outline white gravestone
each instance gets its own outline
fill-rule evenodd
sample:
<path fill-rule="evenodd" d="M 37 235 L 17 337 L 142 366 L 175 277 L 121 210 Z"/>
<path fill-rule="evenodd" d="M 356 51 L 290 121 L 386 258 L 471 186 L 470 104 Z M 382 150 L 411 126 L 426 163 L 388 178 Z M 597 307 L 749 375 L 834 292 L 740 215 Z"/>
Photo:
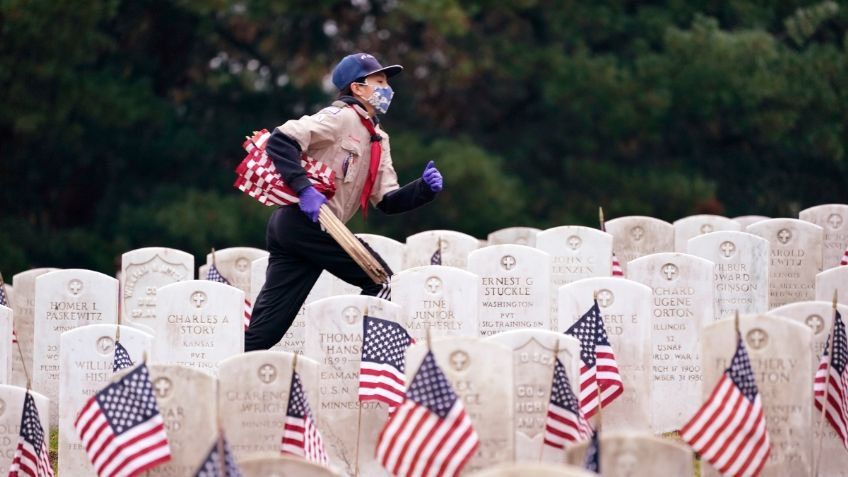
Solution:
<path fill-rule="evenodd" d="M 551 323 L 549 315 L 550 291 L 550 255 L 542 251 L 522 245 L 497 245 L 478 249 L 469 255 L 468 271 L 480 276 L 479 315 L 479 329 L 481 336 L 488 336 L 501 331 L 523 328 L 550 329 Z"/>
<path fill-rule="evenodd" d="M 688 240 L 697 236 L 717 231 L 742 231 L 741 224 L 733 220 L 722 216 L 714 215 L 695 215 L 682 218 L 673 223 L 674 233 L 674 251 L 686 253 Z"/>
<path fill-rule="evenodd" d="M 293 354 L 275 351 L 255 351 L 234 356 L 221 361 L 218 372 L 219 384 L 218 393 L 219 413 L 229 446 L 236 459 L 242 459 L 258 452 L 279 452 L 292 379 Z M 295 363 L 314 415 L 317 416 L 318 398 L 318 363 L 300 355 Z"/>
<path fill-rule="evenodd" d="M 518 462 L 516 463 L 510 463 L 494 466 L 468 476 L 469 477 L 523 477 L 527 476 L 538 477 L 597 477 L 599 474 L 585 470 L 581 464 L 577 466 L 571 466 L 563 464 L 538 463 L 528 462 Z"/>
<path fill-rule="evenodd" d="M 6 470 L 11 466 L 17 447 L 25 396 L 27 388 L 9 385 L 0 385 L 0 434 L 0 469 Z M 45 433 L 45 438 L 49 438 L 49 400 L 44 395 L 31 391 L 39 416 L 42 427 Z"/>
<path fill-rule="evenodd" d="M 810 476 L 813 442 L 813 404 L 812 400 L 813 364 L 811 333 L 808 327 L 785 318 L 762 315 L 742 315 L 740 319 L 740 330 L 743 337 L 761 398 L 772 451 L 759 477 Z M 727 318 L 705 326 L 702 341 L 702 354 L 704 371 L 703 390 L 703 399 L 707 398 L 729 364 L 735 351 L 737 339 L 733 318 Z M 703 463 L 704 477 L 718 475 L 709 464 Z"/>
<path fill-rule="evenodd" d="M 353 474 L 356 466 L 357 428 L 359 413 L 358 389 L 364 315 L 398 322 L 401 312 L 399 305 L 374 297 L 349 295 L 322 299 L 306 306 L 306 335 L 305 355 L 319 363 L 319 395 L 311 397 L 312 408 L 317 410 L 317 421 L 330 462 Z M 374 401 L 362 402 L 361 423 L 359 430 L 359 467 L 363 475 L 376 476 L 389 475 L 376 459 L 373 446 L 361 443 L 376 443 L 389 409 L 384 403 Z"/>
<path fill-rule="evenodd" d="M 458 398 L 462 400 L 466 412 L 478 436 L 480 443 L 477 451 L 469 460 L 463 469 L 463 476 L 496 464 L 515 461 L 515 451 L 513 418 L 514 414 L 513 387 L 513 355 L 509 349 L 497 343 L 477 338 L 455 337 L 432 339 L 432 352 L 438 365 L 446 376 Z M 410 383 L 427 353 L 427 343 L 422 341 L 410 347 L 407 352 L 406 363 L 406 380 Z"/>
<path fill-rule="evenodd" d="M 153 348 L 153 361 L 169 364 L 177 364 L 203 370 L 214 375 L 221 360 L 243 352 L 244 345 L 243 330 L 243 309 L 244 293 L 237 288 L 220 283 L 203 280 L 191 280 L 176 283 L 160 288 L 157 294 L 157 318 L 153 323 L 156 338 Z"/>
<path fill-rule="evenodd" d="M 770 246 L 767 240 L 748 233 L 724 231 L 709 234 L 689 239 L 688 253 L 712 261 L 715 265 L 715 319 L 731 316 L 737 311 L 741 313 L 762 313 L 768 311 L 769 295 L 769 256 Z"/>
<path fill-rule="evenodd" d="M 282 455 L 278 453 L 263 453 L 239 460 L 237 464 L 243 477 L 342 477 L 343 474 L 336 469 L 330 469 L 321 465 L 310 462 L 296 456 Z"/>
<path fill-rule="evenodd" d="M 53 268 L 41 268 L 24 271 L 13 276 L 13 284 L 16 291 L 14 299 L 11 304 L 14 311 L 14 328 L 21 350 L 20 355 L 16 348 L 13 354 L 12 384 L 25 387 L 27 382 L 24 370 L 24 362 L 28 373 L 32 373 L 33 365 L 34 325 L 35 303 L 35 279 L 39 276 L 57 270 Z M 24 361 L 20 360 L 22 354 Z"/>
<path fill-rule="evenodd" d="M 405 244 L 384 236 L 373 234 L 356 234 L 356 236 L 365 241 L 374 251 L 378 253 L 395 274 L 402 270 L 406 246 Z"/>
<path fill-rule="evenodd" d="M 430 328 L 432 336 L 463 336 L 474 337 L 479 335 L 478 325 L 479 303 L 476 297 L 480 296 L 480 279 L 476 274 L 450 267 L 436 266 L 425 266 L 402 271 L 392 279 L 392 300 L 404 309 L 401 321 L 416 341 L 425 338 L 427 328 Z"/>
<path fill-rule="evenodd" d="M 524 245 L 532 247 L 536 247 L 536 236 L 542 230 L 532 227 L 511 227 L 498 230 L 490 233 L 487 241 L 489 245 L 503 245 L 507 244 Z"/>
<path fill-rule="evenodd" d="M 649 430 L 651 415 L 651 382 L 652 378 L 651 335 L 652 324 L 651 313 L 652 292 L 649 287 L 627 279 L 607 277 L 583 279 L 561 287 L 558 292 L 559 308 L 557 332 L 564 332 L 590 309 L 593 303 L 593 293 L 597 291 L 597 299 L 608 337 L 615 354 L 624 389 L 623 393 L 603 409 L 604 430 Z"/>
<path fill-rule="evenodd" d="M 267 251 L 250 247 L 233 247 L 214 251 L 214 263 L 220 274 L 229 281 L 230 285 L 240 289 L 245 292 L 245 296 L 249 297 L 251 293 L 251 265 L 254 260 L 270 255 Z M 213 256 L 210 252 L 206 258 L 207 272 L 209 266 L 213 264 Z M 208 274 L 204 273 L 198 276 L 199 279 L 206 279 Z"/>
<path fill-rule="evenodd" d="M 578 226 L 559 226 L 538 233 L 535 247 L 551 255 L 551 318 L 552 324 L 557 316 L 557 303 L 556 290 L 561 286 L 583 278 L 600 277 L 611 277 L 611 263 L 613 248 L 613 236 L 607 233 L 593 228 Z"/>
<path fill-rule="evenodd" d="M 34 366 L 30 371 L 33 378 L 33 388 L 46 395 L 51 401 L 51 427 L 58 425 L 58 391 L 61 361 L 59 351 L 61 333 L 89 324 L 116 324 L 118 293 L 118 280 L 94 271 L 78 269 L 71 269 L 51 272 L 37 277 L 35 287 Z"/>
<path fill-rule="evenodd" d="M 205 372 L 179 365 L 154 363 L 149 365 L 151 382 L 164 423 L 172 455 L 171 460 L 148 471 L 145 475 L 151 477 L 181 477 L 193 475 L 207 456 L 213 444 L 217 441 L 216 426 L 216 407 L 215 403 L 216 381 L 213 376 Z"/>
<path fill-rule="evenodd" d="M 7 345 L 0 347 L 0 384 L 12 384 L 12 366 L 13 356 L 17 351 L 17 347 L 12 344 L 13 309 L 0 305 L 0 339 Z"/>
<path fill-rule="evenodd" d="M 831 301 L 807 301 L 788 304 L 771 310 L 767 315 L 784 317 L 806 326 L 811 330 L 813 343 L 813 373 L 817 369 L 831 329 L 833 320 L 833 310 Z M 821 476 L 848 477 L 848 455 L 842 442 L 830 424 L 825 424 L 822 442 Z M 818 423 L 820 418 L 820 412 L 814 409 L 813 414 L 813 422 L 814 442 L 819 443 Z M 848 306 L 840 304 L 836 307 L 844 319 L 848 318 Z"/>
<path fill-rule="evenodd" d="M 748 226 L 747 231 L 768 240 L 770 244 L 769 279 L 769 307 L 774 308 L 789 303 L 815 299 L 815 277 L 822 269 L 822 244 L 823 232 L 821 227 L 796 219 L 771 219 Z"/>
<path fill-rule="evenodd" d="M 834 294 L 834 290 L 838 293 L 837 297 L 839 303 L 848 303 L 848 266 L 841 266 L 826 270 L 816 275 L 815 280 L 815 299 L 822 301 L 832 301 Z"/>
<path fill-rule="evenodd" d="M 743 231 L 750 225 L 761 221 L 770 219 L 770 217 L 758 215 L 746 215 L 744 216 L 739 216 L 732 219 L 737 222 L 741 225 Z"/>
<path fill-rule="evenodd" d="M 480 246 L 479 240 L 472 236 L 459 232 L 446 230 L 433 230 L 423 232 L 407 237 L 406 242 L 406 253 L 404 263 L 404 269 L 431 265 L 434 254 L 438 251 L 441 257 L 441 265 L 465 269 L 467 264 L 467 255 Z"/>
<path fill-rule="evenodd" d="M 88 399 L 109 384 L 114 376 L 113 369 L 115 349 L 116 325 L 87 325 L 66 332 L 61 335 L 60 350 L 61 363 L 59 385 L 59 428 L 58 467 L 60 475 L 94 475 L 95 471 L 90 462 L 83 446 L 74 427 L 74 421 Z M 127 351 L 134 364 L 140 363 L 145 352 L 149 354 L 153 336 L 128 326 L 121 326 L 120 343 Z"/>
<path fill-rule="evenodd" d="M 640 216 L 629 216 L 614 219 L 606 222 L 606 229 L 614 238 L 613 249 L 620 262 L 625 275 L 627 274 L 627 263 L 642 256 L 654 253 L 674 252 L 674 228 L 670 223 L 650 217 Z"/>
<path fill-rule="evenodd" d="M 515 450 L 515 461 L 532 461 L 542 459 L 548 462 L 562 462 L 561 451 L 543 445 L 544 430 L 552 383 L 554 366 L 554 352 L 558 349 L 557 356 L 563 364 L 576 397 L 579 396 L 580 356 L 580 342 L 576 338 L 547 330 L 525 330 L 508 331 L 490 336 L 485 340 L 498 343 L 510 349 L 513 357 L 513 383 Z"/>
<path fill-rule="evenodd" d="M 122 318 L 125 322 L 147 324 L 156 318 L 156 292 L 158 288 L 175 282 L 193 279 L 194 267 L 194 255 L 175 249 L 160 247 L 148 247 L 127 252 L 122 255 L 121 280 Z"/>
<path fill-rule="evenodd" d="M 702 325 L 714 321 L 714 263 L 695 256 L 679 253 L 660 253 L 642 257 L 631 262 L 627 277 L 652 289 L 652 338 L 651 343 L 652 365 L 652 430 L 656 433 L 678 431 L 698 409 L 701 393 L 701 362 L 699 348 Z"/>
<path fill-rule="evenodd" d="M 823 270 L 839 266 L 840 262 L 848 244 L 848 204 L 828 204 L 807 208 L 799 213 L 800 219 L 822 227 L 823 231 Z"/>
<path fill-rule="evenodd" d="M 646 434 L 630 432 L 602 432 L 600 438 L 600 467 L 605 477 L 653 477 L 657 476 L 680 477 L 691 477 L 694 473 L 693 458 L 693 451 L 686 445 Z M 588 443 L 584 442 L 566 449 L 566 461 L 575 465 L 582 465 L 585 459 Z"/>

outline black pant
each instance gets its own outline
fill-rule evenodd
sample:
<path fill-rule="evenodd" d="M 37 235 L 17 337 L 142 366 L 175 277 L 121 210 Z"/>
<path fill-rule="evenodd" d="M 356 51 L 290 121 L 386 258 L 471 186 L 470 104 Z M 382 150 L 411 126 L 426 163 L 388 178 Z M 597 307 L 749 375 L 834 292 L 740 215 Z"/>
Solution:
<path fill-rule="evenodd" d="M 373 282 L 369 277 L 329 234 L 321 230 L 320 226 L 312 221 L 295 205 L 280 207 L 270 217 L 267 228 L 267 248 L 270 253 L 265 283 L 254 304 L 250 325 L 245 334 L 245 351 L 268 349 L 279 342 L 291 325 L 320 274 L 325 269 L 337 277 L 355 286 L 362 288 L 362 294 L 376 296 L 385 286 Z M 390 275 L 392 271 L 379 256 L 365 244 Z"/>

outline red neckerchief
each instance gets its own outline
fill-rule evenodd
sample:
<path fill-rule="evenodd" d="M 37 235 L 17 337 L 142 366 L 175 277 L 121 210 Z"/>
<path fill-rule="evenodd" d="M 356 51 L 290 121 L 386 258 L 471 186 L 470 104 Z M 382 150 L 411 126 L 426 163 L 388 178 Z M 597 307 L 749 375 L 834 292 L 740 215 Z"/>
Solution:
<path fill-rule="evenodd" d="M 357 112 L 357 115 L 363 125 L 368 131 L 370 135 L 370 157 L 369 172 L 360 197 L 360 206 L 362 211 L 363 217 L 367 219 L 368 201 L 374 186 L 380 162 L 382 149 L 381 144 L 382 137 L 376 131 L 374 125 L 371 120 L 363 116 Z"/>

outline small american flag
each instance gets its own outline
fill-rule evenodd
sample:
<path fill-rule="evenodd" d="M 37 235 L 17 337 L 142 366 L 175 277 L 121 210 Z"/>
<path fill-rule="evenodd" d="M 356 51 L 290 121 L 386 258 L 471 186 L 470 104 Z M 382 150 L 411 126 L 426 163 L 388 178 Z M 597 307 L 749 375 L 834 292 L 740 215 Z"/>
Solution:
<path fill-rule="evenodd" d="M 465 464 L 476 451 L 479 445 L 478 436 L 465 412 L 462 402 L 456 395 L 444 374 L 438 366 L 432 353 L 428 351 L 420 367 L 413 378 L 406 393 L 406 398 L 397 411 L 387 422 L 380 435 L 377 445 L 377 460 L 396 477 L 457 476 Z"/>
<path fill-rule="evenodd" d="M 617 257 L 614 251 L 612 253 L 612 264 L 611 269 L 612 273 L 611 273 L 613 277 L 623 277 L 624 275 L 620 262 Z"/>
<path fill-rule="evenodd" d="M 826 347 L 814 380 L 815 407 L 821 412 L 825 393 L 827 397 L 827 404 L 825 412 L 827 419 L 841 439 L 844 446 L 848 449 L 848 400 L 845 399 L 848 392 L 848 373 L 846 373 L 846 361 L 848 361 L 848 336 L 846 336 L 846 329 L 840 313 L 836 311 L 832 336 L 832 357 L 828 365 L 828 351 Z"/>
<path fill-rule="evenodd" d="M 0 305 L 5 306 L 11 308 L 6 292 L 5 288 L 5 284 L 3 280 L 2 274 L 0 274 Z M 16 333 L 13 325 L 12 336 L 12 343 L 15 344 L 17 343 Z"/>
<path fill-rule="evenodd" d="M 226 440 L 221 437 L 223 440 L 222 446 L 216 441 L 212 446 L 206 458 L 194 475 L 196 477 L 243 477 L 236 463 L 233 455 Z M 221 447 L 223 447 L 223 462 L 221 456 Z"/>
<path fill-rule="evenodd" d="M 363 342 L 360 369 L 359 401 L 365 401 L 374 400 L 383 402 L 391 406 L 398 406 L 402 403 L 405 396 L 405 353 L 409 345 L 415 342 L 400 324 L 381 319 L 365 316 L 363 320 Z"/>
<path fill-rule="evenodd" d="M 153 391 L 148 370 L 145 364 L 141 364 L 118 381 L 108 385 L 89 399 L 75 420 L 74 426 L 91 462 L 99 477 L 132 477 L 170 460 L 171 454 L 164 426 Z"/>
<path fill-rule="evenodd" d="M 442 258 L 441 245 L 439 245 L 439 246 L 436 250 L 431 256 L 430 261 L 430 265 L 442 265 Z"/>
<path fill-rule="evenodd" d="M 580 407 L 586 419 L 592 417 L 598 409 L 598 390 L 600 387 L 601 401 L 601 406 L 607 406 L 615 399 L 623 393 L 623 384 L 618 368 L 614 352 L 606 333 L 597 299 L 589 310 L 564 333 L 578 338 L 581 344 Z"/>
<path fill-rule="evenodd" d="M 309 461 L 327 466 L 328 460 L 320 433 L 317 428 L 298 373 L 293 371 L 290 391 L 281 444 L 281 452 L 285 454 L 292 454 L 304 458 Z"/>
<path fill-rule="evenodd" d="M 264 151 L 271 134 L 265 128 L 247 139 L 242 145 L 248 154 L 236 169 L 237 178 L 233 186 L 264 205 L 273 206 L 293 204 L 299 201 L 297 195 L 281 178 L 272 161 Z M 335 172 L 325 164 L 314 160 L 303 154 L 301 158 L 301 165 L 315 188 L 329 199 L 335 194 Z"/>
<path fill-rule="evenodd" d="M 126 368 L 132 367 L 133 363 L 130 357 L 128 352 L 125 348 L 120 342 L 116 341 L 115 344 L 115 350 L 113 364 L 113 372 Z"/>
<path fill-rule="evenodd" d="M 209 268 L 207 272 L 207 280 L 221 283 L 232 286 L 231 282 L 224 277 L 219 271 L 214 263 Z M 252 311 L 252 305 L 249 299 L 245 296 L 244 303 L 244 309 L 243 313 L 244 319 L 244 329 L 247 330 L 250 324 Z"/>
<path fill-rule="evenodd" d="M 543 440 L 544 445 L 558 449 L 562 449 L 569 443 L 586 439 L 592 431 L 591 426 L 583 417 L 579 407 L 578 401 L 572 390 L 565 368 L 558 357 L 555 362 L 551 393 L 545 424 L 545 428 Z"/>
<path fill-rule="evenodd" d="M 848 265 L 848 247 L 846 247 L 846 249 L 844 252 L 840 262 L 840 266 Z"/>
<path fill-rule="evenodd" d="M 19 439 L 8 475 L 10 477 L 26 476 L 35 477 L 53 477 L 54 473 L 49 460 L 47 444 L 45 438 L 45 434 L 33 396 L 27 391 L 25 397 L 20 427 Z"/>
<path fill-rule="evenodd" d="M 590 471 L 600 474 L 601 467 L 600 462 L 600 444 L 597 430 L 592 432 L 590 441 L 588 445 L 584 464 L 584 468 Z"/>
<path fill-rule="evenodd" d="M 689 422 L 684 425 L 680 432 L 682 438 L 723 476 L 756 476 L 766 462 L 771 449 L 760 396 L 755 381 L 748 354 L 741 338 L 739 338 L 734 356 L 710 396 Z"/>

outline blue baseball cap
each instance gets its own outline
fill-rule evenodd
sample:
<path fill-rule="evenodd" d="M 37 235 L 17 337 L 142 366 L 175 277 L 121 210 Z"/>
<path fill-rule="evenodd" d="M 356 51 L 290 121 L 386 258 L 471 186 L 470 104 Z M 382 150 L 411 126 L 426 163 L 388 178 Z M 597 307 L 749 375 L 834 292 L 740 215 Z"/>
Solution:
<path fill-rule="evenodd" d="M 332 73 L 332 80 L 337 89 L 342 90 L 358 79 L 367 77 L 373 74 L 381 72 L 385 73 L 387 77 L 391 77 L 401 72 L 404 68 L 399 65 L 395 65 L 384 67 L 378 62 L 374 56 L 366 53 L 356 53 L 344 57 L 335 67 Z"/>

